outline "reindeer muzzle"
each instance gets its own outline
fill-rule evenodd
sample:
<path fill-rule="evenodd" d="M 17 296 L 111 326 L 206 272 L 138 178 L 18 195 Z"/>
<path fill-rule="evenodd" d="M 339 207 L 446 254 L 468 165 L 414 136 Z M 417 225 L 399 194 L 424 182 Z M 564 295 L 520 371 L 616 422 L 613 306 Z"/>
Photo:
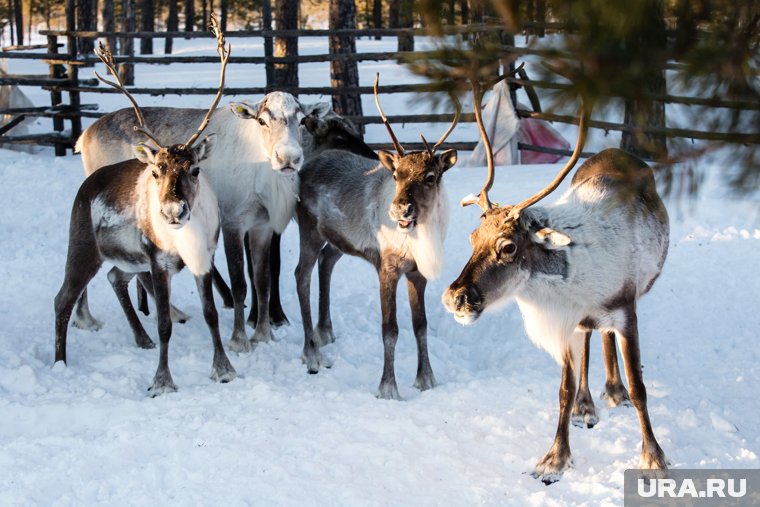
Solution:
<path fill-rule="evenodd" d="M 164 204 L 161 208 L 161 214 L 166 222 L 166 224 L 173 228 L 180 228 L 188 222 L 190 218 L 190 209 L 185 201 L 181 201 L 168 204 Z"/>
<path fill-rule="evenodd" d="M 479 318 L 483 310 L 482 298 L 478 290 L 473 285 L 456 287 L 452 284 L 443 294 L 442 301 L 447 311 L 453 314 L 458 323 L 465 325 L 469 325 Z"/>

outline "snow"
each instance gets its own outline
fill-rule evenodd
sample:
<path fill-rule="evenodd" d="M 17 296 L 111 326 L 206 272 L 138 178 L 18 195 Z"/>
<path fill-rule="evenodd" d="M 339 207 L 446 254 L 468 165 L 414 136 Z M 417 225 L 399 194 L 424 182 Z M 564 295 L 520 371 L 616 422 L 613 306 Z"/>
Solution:
<path fill-rule="evenodd" d="M 590 382 L 601 421 L 592 429 L 570 428 L 575 467 L 549 488 L 528 474 L 551 445 L 558 417 L 559 366 L 526 339 L 518 309 L 513 304 L 466 327 L 459 326 L 440 304 L 440 295 L 469 258 L 468 234 L 477 226 L 479 211 L 457 206 L 463 195 L 478 190 L 486 169 L 456 166 L 444 176 L 452 209 L 443 275 L 427 286 L 430 358 L 439 386 L 425 393 L 415 390 L 416 351 L 405 289 L 399 287 L 399 338 L 395 365 L 402 402 L 375 399 L 383 361 L 377 279 L 372 267 L 359 259 L 344 257 L 334 271 L 332 303 L 336 342 L 323 349 L 333 362 L 332 368 L 310 376 L 301 362 L 302 332 L 293 276 L 298 250 L 297 227 L 292 223 L 283 236 L 282 302 L 292 325 L 276 331 L 277 341 L 258 345 L 251 354 L 228 355 L 241 377 L 226 385 L 210 381 L 212 347 L 193 280 L 187 269 L 173 278 L 173 302 L 193 316 L 187 324 L 174 326 L 169 363 L 180 391 L 153 399 L 146 396 L 158 359 L 158 350 L 139 350 L 103 270 L 89 285 L 93 314 L 107 323 L 99 333 L 69 328 L 68 366 L 54 365 L 54 321 L 52 301 L 63 278 L 71 203 L 83 176 L 79 157 L 55 158 L 47 152 L 35 155 L 0 150 L 0 281 L 0 471 L 2 505 L 380 505 L 622 505 L 623 471 L 637 466 L 641 436 L 634 408 L 606 409 L 599 395 L 604 379 L 598 334 L 592 342 Z M 672 247 L 661 277 L 639 305 L 642 360 L 654 432 L 675 468 L 760 468 L 760 408 L 757 403 L 760 349 L 755 341 L 760 318 L 755 311 L 760 295 L 757 273 L 760 226 L 756 196 L 736 197 L 725 190 L 720 167 L 705 160 L 698 167 L 706 177 L 701 194 L 691 201 L 669 199 Z M 504 204 L 524 198 L 553 177 L 559 165 L 500 167 L 491 196 Z M 388 114 L 410 108 L 402 97 L 386 96 L 382 104 Z M 220 325 L 225 344 L 232 331 L 232 310 L 220 309 Z M 197 77 L 199 87 L 215 81 L 213 65 Z M 379 127 L 368 132 L 368 141 L 384 141 L 386 134 Z M 157 337 L 153 314 L 142 319 L 151 337 Z M 155 66 L 170 87 L 177 75 Z M 388 82 L 405 82 L 399 71 L 386 73 Z M 381 65 L 369 63 L 361 71 L 366 79 Z M 187 105 L 203 105 L 208 98 L 187 97 Z M 121 107 L 127 103 L 113 95 L 106 104 Z M 407 133 L 427 132 L 426 126 L 411 125 Z M 454 139 L 467 139 L 469 129 L 456 130 Z M 222 272 L 227 273 L 223 253 L 215 256 Z"/>

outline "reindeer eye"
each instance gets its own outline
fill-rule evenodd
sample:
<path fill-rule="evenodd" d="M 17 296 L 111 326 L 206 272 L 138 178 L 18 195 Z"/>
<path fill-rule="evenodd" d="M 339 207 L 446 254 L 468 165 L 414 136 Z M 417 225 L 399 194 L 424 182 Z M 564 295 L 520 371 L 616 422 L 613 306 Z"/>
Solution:
<path fill-rule="evenodd" d="M 428 173 L 425 177 L 425 183 L 429 185 L 433 185 L 436 181 L 436 177 L 435 173 Z"/>
<path fill-rule="evenodd" d="M 496 247 L 496 252 L 498 257 L 502 260 L 507 261 L 511 261 L 517 250 L 517 245 L 509 239 L 504 238 L 500 238 L 497 242 Z"/>
<path fill-rule="evenodd" d="M 261 118 L 257 118 L 258 122 L 261 126 L 266 126 L 266 122 Z"/>
<path fill-rule="evenodd" d="M 190 170 L 191 177 L 198 177 L 200 169 L 199 167 L 195 167 Z"/>
<path fill-rule="evenodd" d="M 159 178 L 159 174 L 154 170 L 152 170 L 152 177 L 153 175 L 154 179 L 158 179 Z"/>

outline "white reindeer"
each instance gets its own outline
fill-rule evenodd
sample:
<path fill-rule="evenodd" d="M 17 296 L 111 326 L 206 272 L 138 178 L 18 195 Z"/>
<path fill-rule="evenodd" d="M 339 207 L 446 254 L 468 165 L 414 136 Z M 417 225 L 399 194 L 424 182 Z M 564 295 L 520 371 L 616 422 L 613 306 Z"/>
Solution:
<path fill-rule="evenodd" d="M 234 305 L 234 327 L 230 343 L 230 350 L 241 352 L 250 351 L 253 342 L 268 341 L 272 336 L 269 309 L 270 279 L 269 252 L 273 233 L 281 234 L 293 216 L 299 190 L 298 172 L 304 160 L 300 123 L 307 116 L 323 117 L 331 110 L 328 103 L 304 104 L 288 93 L 272 92 L 256 103 L 234 102 L 227 108 L 218 110 L 207 127 L 218 135 L 214 153 L 200 163 L 216 194 L 220 205 L 223 238 L 231 282 Z M 129 149 L 135 135 L 129 126 L 129 110 L 119 110 L 102 117 L 87 129 L 77 142 L 77 150 L 81 152 L 86 173 L 90 174 L 101 166 L 134 157 Z M 203 114 L 202 109 L 144 108 L 145 120 L 155 126 L 155 135 L 175 138 L 186 135 Z M 258 321 L 252 341 L 246 336 L 244 311 L 246 291 L 243 241 L 247 234 L 253 259 Z M 86 293 L 77 310 L 80 327 L 92 327 L 96 323 L 86 306 Z"/>
<path fill-rule="evenodd" d="M 160 343 L 159 363 L 150 391 L 153 396 L 176 390 L 168 365 L 168 348 L 172 327 L 169 311 L 170 277 L 185 266 L 195 275 L 205 318 L 211 334 L 214 350 L 212 379 L 226 383 L 237 376 L 225 353 L 222 345 L 212 291 L 213 257 L 219 233 L 219 207 L 211 186 L 198 165 L 211 154 L 215 138 L 212 133 L 195 145 L 221 97 L 224 84 L 224 73 L 230 50 L 225 48 L 222 33 L 215 29 L 222 66 L 219 91 L 200 127 L 186 143 L 163 147 L 146 126 L 138 105 L 122 85 L 110 54 L 101 44 L 99 55 L 119 83 L 105 82 L 121 90 L 132 102 L 140 126 L 137 130 L 148 137 L 157 147 L 141 143 L 132 147 L 136 158 L 101 168 L 85 180 L 78 192 L 72 208 L 69 245 L 64 281 L 55 299 L 56 361 L 66 361 L 67 326 L 75 303 L 105 261 L 115 264 L 108 276 L 139 345 L 146 348 L 154 346 L 140 322 L 128 296 L 127 285 L 134 274 L 149 271 L 151 275 L 146 281 L 156 300 Z"/>
<path fill-rule="evenodd" d="M 493 180 L 493 167 L 489 164 L 489 178 L 477 201 L 484 211 L 480 225 L 471 236 L 473 254 L 460 275 L 443 294 L 443 303 L 461 324 L 470 324 L 495 303 L 514 297 L 522 313 L 527 334 L 536 345 L 550 353 L 563 368 L 560 396 L 560 417 L 553 446 L 537 465 L 533 475 L 548 484 L 557 481 L 572 462 L 569 444 L 569 424 L 575 396 L 576 379 L 585 339 L 591 329 L 601 329 L 608 338 L 613 332 L 620 340 L 631 400 L 638 413 L 643 438 L 641 468 L 666 469 L 666 458 L 654 436 L 648 413 L 640 360 L 636 307 L 637 300 L 648 291 L 659 275 L 667 254 L 669 229 L 667 212 L 657 193 L 652 170 L 641 160 L 618 149 L 608 149 L 588 159 L 576 172 L 571 187 L 555 204 L 544 207 L 529 207 L 553 191 L 572 168 L 579 155 L 585 134 L 585 112 L 581 118 L 579 141 L 574 153 L 567 165 L 546 189 L 516 206 L 493 207 L 486 194 Z"/>
<path fill-rule="evenodd" d="M 394 368 L 394 354 L 398 333 L 396 317 L 396 288 L 401 277 L 406 274 L 414 329 L 418 350 L 418 367 L 415 385 L 422 390 L 434 387 L 436 383 L 429 361 L 426 336 L 427 330 L 424 295 L 427 280 L 439 274 L 444 256 L 443 247 L 448 218 L 447 201 L 442 180 L 443 174 L 457 162 L 456 150 L 434 153 L 457 124 L 459 109 L 450 128 L 433 148 L 406 153 L 398 142 L 379 105 L 376 80 L 375 85 L 376 103 L 398 153 L 379 152 L 379 161 L 343 151 L 328 150 L 306 163 L 301 173 L 301 200 L 296 208 L 300 234 L 300 257 L 295 274 L 304 330 L 303 359 L 310 373 L 317 373 L 323 362 L 318 346 L 334 340 L 329 305 L 330 278 L 334 265 L 343 254 L 359 256 L 371 263 L 378 270 L 382 318 L 382 334 L 385 352 L 383 372 L 378 397 L 399 399 Z M 310 300 L 310 281 L 313 267 L 319 259 L 319 318 L 316 330 L 312 327 Z"/>

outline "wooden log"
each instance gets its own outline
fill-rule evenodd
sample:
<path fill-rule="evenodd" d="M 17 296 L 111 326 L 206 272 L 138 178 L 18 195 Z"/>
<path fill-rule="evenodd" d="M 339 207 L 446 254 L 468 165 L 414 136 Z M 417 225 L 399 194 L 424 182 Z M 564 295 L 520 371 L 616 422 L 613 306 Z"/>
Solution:
<path fill-rule="evenodd" d="M 4 125 L 0 126 L 0 136 L 2 136 L 7 132 L 16 126 L 23 122 L 26 116 L 22 114 L 14 118 Z"/>
<path fill-rule="evenodd" d="M 63 78 L 66 75 L 62 65 L 50 64 L 48 77 L 55 80 Z M 59 45 L 56 36 L 47 36 L 47 51 L 50 53 L 57 53 Z M 62 102 L 62 95 L 60 91 L 54 90 L 50 92 L 52 109 L 58 107 Z M 61 133 L 64 129 L 64 119 L 58 116 L 53 116 L 53 130 Z M 66 156 L 66 151 L 65 146 L 55 145 L 55 156 Z"/>

